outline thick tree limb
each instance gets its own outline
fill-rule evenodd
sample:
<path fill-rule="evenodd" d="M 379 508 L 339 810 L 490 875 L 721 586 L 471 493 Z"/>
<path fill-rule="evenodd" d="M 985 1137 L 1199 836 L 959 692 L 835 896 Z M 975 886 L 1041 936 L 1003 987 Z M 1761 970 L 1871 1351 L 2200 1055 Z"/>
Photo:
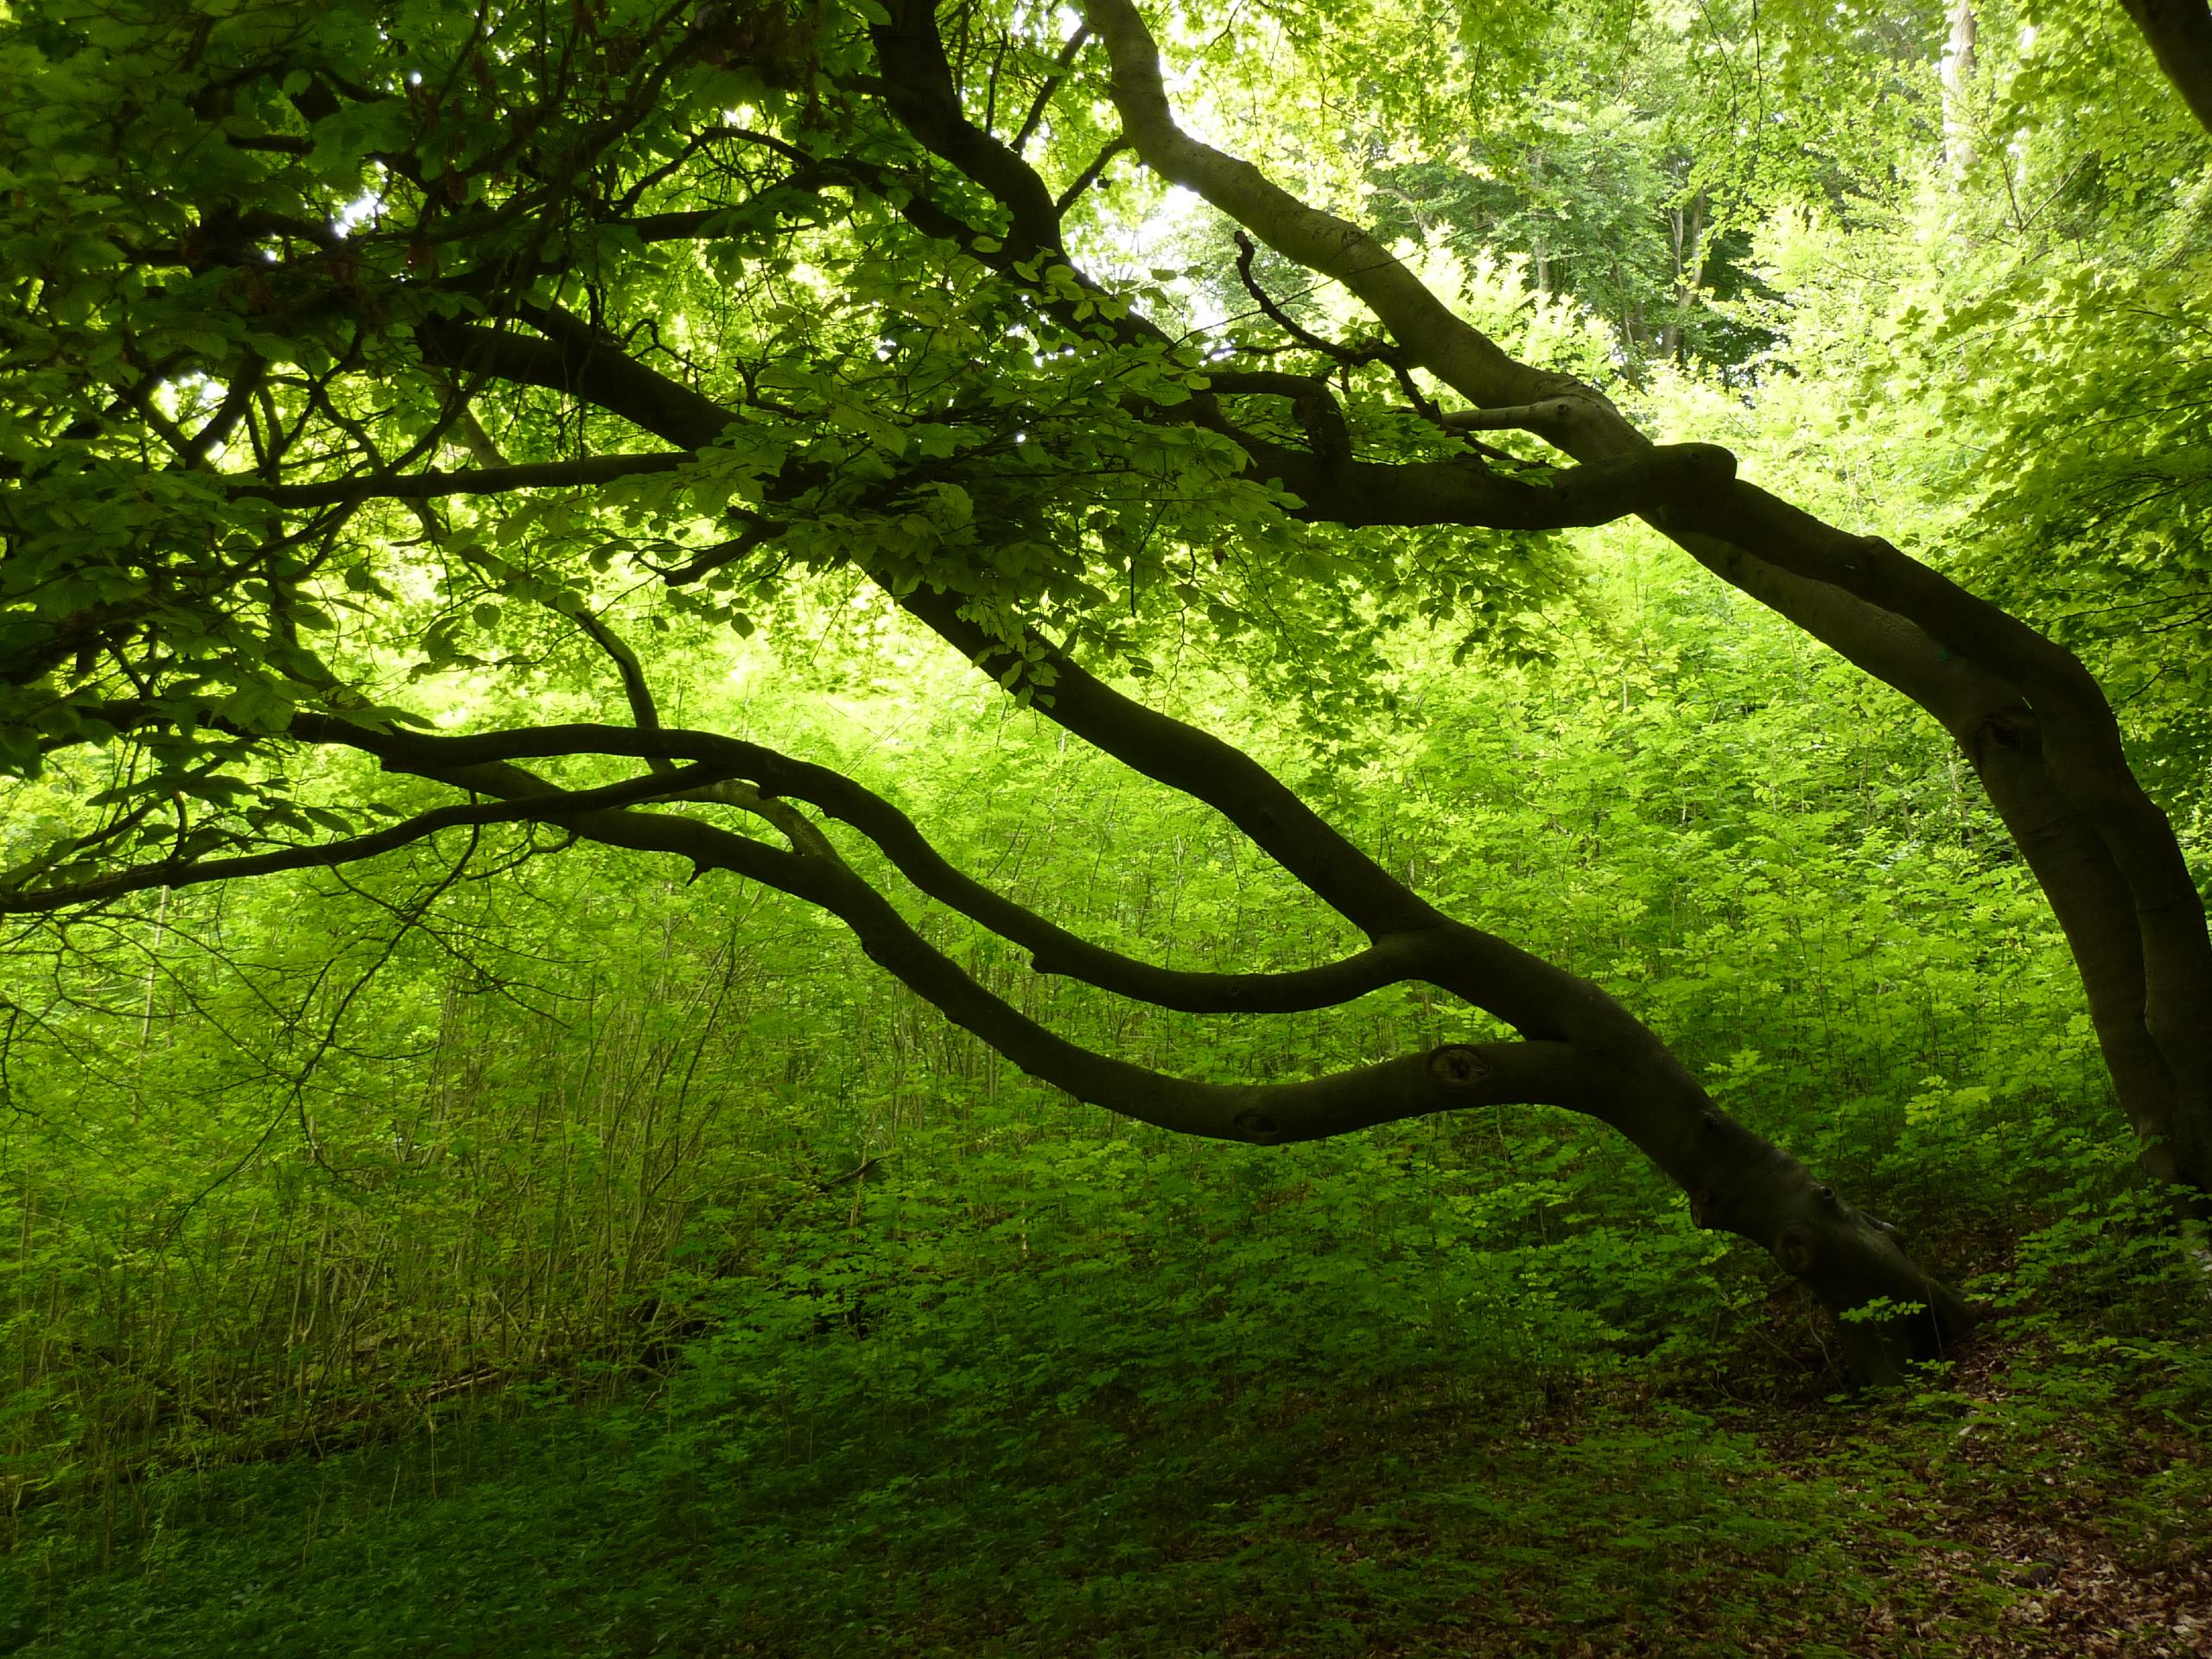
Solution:
<path fill-rule="evenodd" d="M 2203 0 L 2121 0 L 2122 5 L 2150 45 L 2160 67 L 2207 132 L 2212 132 L 2212 8 Z"/>
<path fill-rule="evenodd" d="M 442 320 L 425 320 L 416 325 L 416 336 L 427 362 L 512 384 L 537 385 L 574 395 L 625 415 L 645 429 L 660 435 L 694 452 L 714 443 L 737 417 L 721 404 L 626 355 L 616 342 L 594 335 L 584 326 L 542 309 L 529 318 L 531 324 L 560 338 L 524 336 L 512 331 Z"/>
<path fill-rule="evenodd" d="M 499 494 L 524 489 L 594 486 L 630 477 L 669 473 L 696 459 L 690 452 L 673 451 L 639 454 L 607 454 L 571 461 L 478 467 L 457 472 L 430 471 L 356 477 L 296 484 L 278 484 L 254 480 L 231 485 L 232 496 L 264 500 L 283 509 L 306 509 L 372 499 L 423 500 L 456 495 Z"/>
<path fill-rule="evenodd" d="M 1176 124 L 1160 78 L 1158 49 L 1131 0 L 1087 0 L 1083 9 L 1113 61 L 1113 99 L 1141 158 L 1160 175 L 1205 198 L 1281 253 L 1342 283 L 1357 296 L 1420 364 L 1477 404 L 1532 404 L 1551 395 L 1587 396 L 1576 382 L 1522 365 L 1438 300 L 1418 278 L 1358 226 L 1307 206 L 1269 181 L 1257 168 L 1189 137 Z"/>
<path fill-rule="evenodd" d="M 1021 245 L 1019 257 L 1061 245 L 1060 212 L 1042 181 L 1014 149 L 968 121 L 960 107 L 950 70 L 936 25 L 934 0 L 889 0 L 889 22 L 870 28 L 883 68 L 882 94 L 894 114 L 921 143 L 984 186 L 1011 215 L 1009 242 Z"/>
<path fill-rule="evenodd" d="M 2142 1006 L 2129 1018 L 2114 1010 L 2105 1051 L 2135 1123 L 2155 1125 L 2146 1162 L 2195 1187 L 2212 1190 L 2212 935 L 2170 825 L 2127 768 L 2116 722 L 2094 678 L 2068 651 L 1881 541 L 1850 536 L 1741 481 L 1639 512 L 1717 573 L 1757 595 L 1783 594 L 1793 618 L 1940 715 L 1974 756 L 1984 721 L 1961 728 L 1943 713 L 1949 698 L 1940 668 L 1954 657 L 2005 686 L 2000 706 L 2025 705 L 2033 721 L 2003 728 L 2042 770 L 2046 783 L 1992 792 L 2016 836 L 2036 834 L 2051 815 L 2037 804 L 2053 793 L 2098 844 L 2078 842 L 2067 860 L 2045 859 L 2037 875 L 2069 889 L 2052 900 L 2099 943 L 2078 959 L 2086 975 L 2108 959 L 2120 936 L 2087 919 L 2120 886 L 2128 894 L 2141 962 Z M 1253 168 L 1191 137 L 1176 124 L 1160 79 L 1158 48 L 1130 0 L 1090 0 L 1085 9 L 1114 62 L 1113 97 L 1143 159 L 1308 268 L 1338 278 L 1362 299 L 1413 357 L 1488 413 L 1455 417 L 1464 429 L 1484 429 L 1491 421 L 1533 430 L 1585 461 L 1637 453 L 1649 445 L 1594 389 L 1522 365 L 1447 308 L 1359 227 L 1304 206 Z M 2172 12 L 2193 27 L 2202 0 L 2174 0 Z M 1812 596 L 1796 583 L 1820 583 L 1833 596 Z M 2155 1051 L 2157 1068 L 2137 1064 Z"/>
<path fill-rule="evenodd" d="M 560 791 L 507 760 L 478 757 L 555 748 L 566 734 L 623 747 L 705 741 L 705 734 L 631 733 L 617 728 L 550 728 L 458 739 L 371 734 L 338 721 L 305 721 L 302 735 L 369 749 L 392 767 L 503 798 L 508 818 L 542 817 L 603 844 L 685 856 L 697 870 L 728 868 L 828 909 L 852 927 L 867 954 L 946 1014 L 1028 1071 L 1082 1099 L 1179 1133 L 1269 1145 L 1339 1135 L 1359 1128 L 1482 1104 L 1546 1103 L 1586 1110 L 1599 1105 L 1605 1079 L 1567 1045 L 1543 1043 L 1458 1044 L 1300 1083 L 1233 1085 L 1182 1080 L 1094 1052 L 1058 1037 L 997 996 L 928 942 L 877 892 L 835 855 L 780 851 L 707 823 L 630 810 L 588 810 L 585 792 Z M 715 769 L 704 764 L 686 772 L 620 785 L 633 795 Z"/>
<path fill-rule="evenodd" d="M 1351 957 L 1318 968 L 1265 974 L 1204 973 L 1158 967 L 1092 944 L 966 875 L 945 861 L 906 815 L 849 776 L 756 744 L 714 734 L 569 723 L 457 737 L 368 730 L 322 716 L 302 715 L 293 734 L 308 741 L 360 749 L 398 770 L 452 778 L 472 767 L 581 754 L 633 757 L 665 766 L 678 759 L 750 783 L 681 789 L 671 780 L 661 785 L 668 798 L 720 801 L 764 815 L 796 842 L 805 833 L 775 814 L 778 796 L 805 801 L 868 836 L 920 891 L 1035 955 L 1037 970 L 1076 978 L 1117 995 L 1190 1013 L 1281 1013 L 1333 1006 L 1385 985 L 1426 974 L 1437 963 L 1435 928 L 1400 932 Z M 128 724 L 126 710 L 102 710 L 111 723 Z M 740 787 L 767 791 L 746 799 L 731 792 Z"/>
<path fill-rule="evenodd" d="M 428 810 L 378 831 L 332 842 L 226 859 L 163 861 L 131 868 L 86 881 L 50 887 L 0 892 L 0 914 L 46 912 L 99 904 L 134 893 L 233 880 L 295 869 L 334 867 L 380 855 L 451 828 L 515 822 L 533 818 L 556 819 L 571 814 L 605 810 L 712 785 L 728 775 L 713 766 L 702 766 L 587 791 L 557 791 L 525 807 L 506 803 L 446 806 Z"/>

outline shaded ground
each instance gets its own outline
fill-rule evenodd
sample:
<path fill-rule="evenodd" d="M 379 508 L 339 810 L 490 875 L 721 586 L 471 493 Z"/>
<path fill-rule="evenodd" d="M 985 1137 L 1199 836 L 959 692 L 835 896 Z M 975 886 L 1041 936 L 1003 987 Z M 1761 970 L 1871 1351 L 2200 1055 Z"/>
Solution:
<path fill-rule="evenodd" d="M 330 1459 L 172 1474 L 92 1508 L 27 1516 L 1 1580 L 0 1650 L 34 1655 L 889 1655 L 1284 1656 L 1541 1655 L 2192 1656 L 2212 1652 L 2212 1484 L 2202 1430 L 2161 1402 L 2155 1369 L 2136 1365 L 2126 1390 L 2103 1357 L 2053 1355 L 2021 1336 L 1985 1344 L 1930 1392 L 1875 1403 L 1818 1395 L 1820 1372 L 1782 1364 L 1732 1385 L 1759 1397 L 1715 1406 L 1709 1379 L 1623 1376 L 1514 1399 L 1424 1383 L 1355 1400 L 1313 1389 L 1277 1396 L 1263 1413 L 1160 1422 L 1103 1409 L 1020 1423 L 865 1422 L 766 1459 L 756 1439 L 744 1460 L 670 1398 L 658 1408 L 446 1420 L 436 1433 Z"/>

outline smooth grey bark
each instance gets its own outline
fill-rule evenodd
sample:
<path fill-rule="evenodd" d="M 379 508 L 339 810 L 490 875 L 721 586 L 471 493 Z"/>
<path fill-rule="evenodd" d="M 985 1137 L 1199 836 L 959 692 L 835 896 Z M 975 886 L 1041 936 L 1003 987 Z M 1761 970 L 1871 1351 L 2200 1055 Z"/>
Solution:
<path fill-rule="evenodd" d="M 1976 68 L 1977 16 L 1974 0 L 1954 0 L 1947 22 L 1946 43 L 1939 64 L 1945 167 L 1955 180 L 1963 175 L 1974 165 L 1976 149 L 1966 105 Z"/>

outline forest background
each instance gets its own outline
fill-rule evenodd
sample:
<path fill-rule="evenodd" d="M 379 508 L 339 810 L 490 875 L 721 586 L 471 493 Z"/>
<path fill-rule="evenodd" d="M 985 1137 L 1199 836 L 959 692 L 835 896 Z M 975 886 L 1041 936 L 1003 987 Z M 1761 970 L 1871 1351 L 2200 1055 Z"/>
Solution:
<path fill-rule="evenodd" d="M 1693 1224 L 1688 1200 L 1602 1122 L 1549 1107 L 1484 1106 L 1283 1147 L 1189 1138 L 1079 1103 L 1027 1075 L 877 968 L 836 919 L 767 886 L 507 821 L 459 825 L 379 858 L 11 918 L 0 976 L 0 1650 L 41 1653 L 2164 1653 L 2212 1643 L 2203 1261 L 2118 1111 L 2065 938 L 1961 754 L 1926 716 L 1640 527 L 1284 541 L 1229 501 L 1211 548 L 1189 520 L 1097 547 L 1075 629 L 1117 684 L 1248 749 L 1406 887 L 1621 997 L 1733 1116 L 1821 1171 L 1977 1304 L 1980 1330 L 1902 1391 L 1853 1391 L 1840 1326 L 1756 1248 Z M 1519 359 L 1591 382 L 1661 439 L 1726 444 L 1745 474 L 1833 522 L 1889 538 L 2070 645 L 2106 685 L 2136 771 L 2208 880 L 2209 141 L 2117 5 L 1375 3 L 1176 14 L 1185 120 L 1374 234 Z M 1084 747 L 881 597 L 856 563 L 803 558 L 687 607 L 639 575 L 653 550 L 545 490 L 496 528 L 504 584 L 452 550 L 458 520 L 391 508 L 323 652 L 435 727 L 632 718 L 620 660 L 655 683 L 664 718 L 823 761 L 896 803 L 956 866 L 1086 938 L 1185 970 L 1304 969 L 1342 952 L 1354 931 L 1207 807 Z M 1031 124 L 1071 190 L 1069 251 L 1194 339 L 1357 338 L 1357 307 L 1108 145 L 1103 99 Z M 1022 1012 L 1099 1051 L 1185 1077 L 1297 1079 L 1458 1039 L 1465 1012 L 1419 983 L 1303 1014 L 1196 1015 L 1109 998 L 922 897 L 855 845 L 926 939 Z M 33 327 L 108 326 L 48 273 L 59 95 L 5 116 L 10 372 L 36 357 Z M 1007 132 L 1080 61 L 1074 13 L 977 3 L 938 14 L 971 119 Z M 54 757 L 0 794 L 0 868 L 26 893 L 153 762 L 122 742 Z M 868 6 L 745 8 L 747 113 L 791 132 L 835 127 L 830 46 Z M 422 804 L 358 755 L 307 751 L 230 799 L 257 835 L 354 831 Z M 834 332 L 901 281 L 861 225 L 824 219 L 777 273 L 782 328 Z M 0 73 L 68 89 L 57 41 L 298 13 L 198 0 L 192 7 L 0 9 Z M 607 419 L 555 401 L 479 405 L 441 454 L 490 463 L 610 445 Z M 512 579 L 534 543 L 599 536 L 585 606 L 539 602 Z M 465 67 L 472 13 L 365 7 Z M 150 426 L 218 416 L 226 388 L 179 375 L 146 397 Z M 698 318 L 700 268 L 656 268 L 664 322 Z M 623 9 L 579 6 L 539 29 L 617 41 Z M 862 399 L 821 416 L 886 447 Z"/>

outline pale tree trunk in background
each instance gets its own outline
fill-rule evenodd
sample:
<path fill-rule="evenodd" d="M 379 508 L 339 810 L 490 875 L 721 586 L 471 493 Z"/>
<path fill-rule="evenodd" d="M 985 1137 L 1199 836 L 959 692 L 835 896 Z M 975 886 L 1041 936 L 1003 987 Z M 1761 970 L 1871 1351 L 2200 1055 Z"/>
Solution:
<path fill-rule="evenodd" d="M 1682 206 L 1674 210 L 1671 225 L 1675 276 L 1673 315 L 1661 330 L 1659 342 L 1661 356 L 1679 365 L 1684 358 L 1683 341 L 1687 321 L 1694 304 L 1704 267 L 1707 195 L 1701 188 Z"/>
<path fill-rule="evenodd" d="M 1977 20 L 1973 0 L 1955 0 L 1948 17 L 1948 35 L 1939 67 L 1942 89 L 1942 124 L 1945 165 L 1953 178 L 1960 177 L 1972 167 L 1977 156 L 1965 105 L 1976 67 Z"/>

